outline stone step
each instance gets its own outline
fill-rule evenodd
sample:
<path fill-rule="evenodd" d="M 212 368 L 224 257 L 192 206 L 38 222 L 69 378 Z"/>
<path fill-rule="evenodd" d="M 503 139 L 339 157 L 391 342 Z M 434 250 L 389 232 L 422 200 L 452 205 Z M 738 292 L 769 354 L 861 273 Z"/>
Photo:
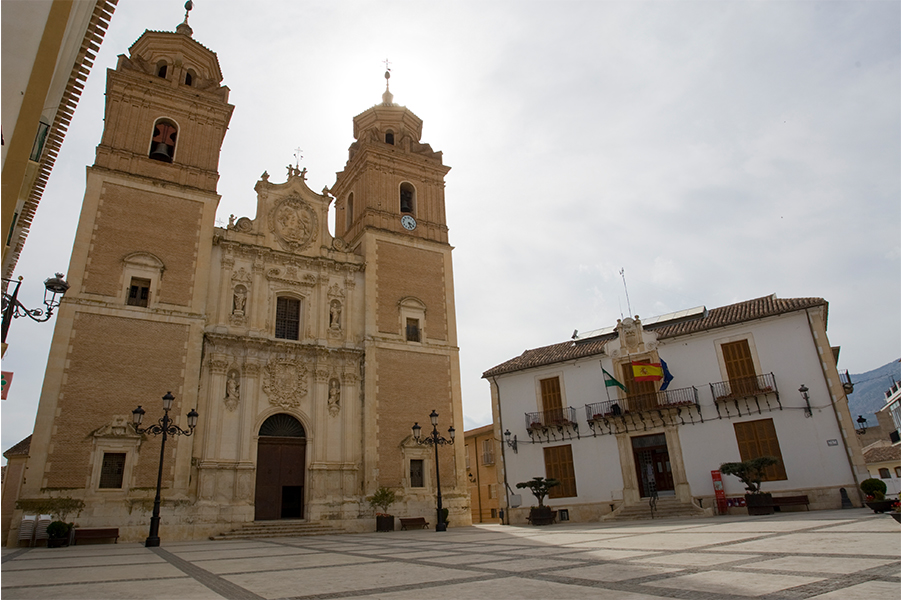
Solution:
<path fill-rule="evenodd" d="M 640 520 L 656 518 L 688 518 L 705 516 L 705 511 L 694 505 L 680 502 L 674 497 L 660 497 L 657 502 L 656 508 L 652 514 L 649 501 L 645 500 L 638 504 L 623 507 L 616 512 L 614 518 L 618 520 Z"/>
<path fill-rule="evenodd" d="M 315 523 L 274 521 L 276 522 L 257 522 L 210 537 L 211 540 L 219 540 L 251 538 L 292 537 L 337 534 L 344 533 L 343 530 L 327 525 Z"/>

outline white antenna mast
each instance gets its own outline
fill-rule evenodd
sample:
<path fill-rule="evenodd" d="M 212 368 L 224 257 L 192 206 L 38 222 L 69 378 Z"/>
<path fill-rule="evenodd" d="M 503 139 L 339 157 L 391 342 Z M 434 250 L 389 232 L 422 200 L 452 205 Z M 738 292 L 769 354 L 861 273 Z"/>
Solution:
<path fill-rule="evenodd" d="M 630 317 L 632 316 L 632 311 L 629 298 L 624 269 L 625 268 L 621 268 L 620 272 L 619 272 L 622 277 L 627 303 L 628 312 Z"/>

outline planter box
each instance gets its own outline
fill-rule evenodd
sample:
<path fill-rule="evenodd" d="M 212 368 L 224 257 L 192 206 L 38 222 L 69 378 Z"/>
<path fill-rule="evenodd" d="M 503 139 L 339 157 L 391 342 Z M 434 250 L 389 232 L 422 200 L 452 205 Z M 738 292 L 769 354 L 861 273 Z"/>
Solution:
<path fill-rule="evenodd" d="M 384 516 L 376 516 L 376 531 L 380 532 L 395 531 L 395 517 L 391 515 Z"/>
<path fill-rule="evenodd" d="M 895 501 L 893 500 L 876 500 L 872 501 L 868 501 L 865 503 L 867 507 L 871 508 L 874 512 L 878 514 L 890 511 L 892 510 L 892 506 Z"/>
<path fill-rule="evenodd" d="M 761 493 L 759 494 L 746 494 L 745 497 L 748 514 L 755 516 L 774 514 L 775 510 L 772 495 L 768 493 Z"/>

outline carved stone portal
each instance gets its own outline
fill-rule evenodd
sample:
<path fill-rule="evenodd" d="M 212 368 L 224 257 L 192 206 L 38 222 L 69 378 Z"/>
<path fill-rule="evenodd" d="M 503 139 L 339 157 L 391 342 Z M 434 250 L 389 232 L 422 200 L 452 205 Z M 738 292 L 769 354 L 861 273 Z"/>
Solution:
<path fill-rule="evenodd" d="M 307 369 L 306 365 L 294 358 L 280 358 L 269 362 L 265 368 L 265 376 L 262 390 L 267 394 L 270 404 L 284 408 L 291 408 L 299 406 L 299 399 L 307 394 Z"/>

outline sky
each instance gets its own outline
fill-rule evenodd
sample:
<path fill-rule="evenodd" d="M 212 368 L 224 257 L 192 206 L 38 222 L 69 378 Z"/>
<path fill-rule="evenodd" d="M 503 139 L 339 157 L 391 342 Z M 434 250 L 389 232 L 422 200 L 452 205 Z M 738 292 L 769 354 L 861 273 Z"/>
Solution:
<path fill-rule="evenodd" d="M 490 393 L 482 372 L 529 349 L 569 340 L 572 333 L 610 326 L 628 314 L 650 317 L 700 305 L 712 308 L 776 293 L 780 297 L 822 297 L 829 301 L 829 343 L 842 346 L 839 368 L 862 374 L 901 356 L 901 3 L 893 1 L 765 2 L 519 1 L 266 1 L 196 0 L 189 21 L 197 41 L 216 52 L 235 110 L 221 152 L 218 221 L 256 214 L 255 184 L 264 170 L 281 183 L 298 147 L 313 191 L 333 184 L 352 142 L 352 118 L 382 100 L 386 59 L 390 61 L 393 98 L 424 120 L 422 140 L 445 154 L 447 220 L 454 261 L 456 312 L 466 430 L 491 422 Z M 29 308 L 41 305 L 44 279 L 67 268 L 84 191 L 85 175 L 102 132 L 105 73 L 146 29 L 172 31 L 185 16 L 182 0 L 120 0 L 49 182 L 15 275 L 25 276 L 20 298 Z M 32 432 L 53 326 L 18 318 L 12 325 L 3 370 L 15 372 L 9 398 L 2 403 L 2 446 L 5 450 Z"/>

